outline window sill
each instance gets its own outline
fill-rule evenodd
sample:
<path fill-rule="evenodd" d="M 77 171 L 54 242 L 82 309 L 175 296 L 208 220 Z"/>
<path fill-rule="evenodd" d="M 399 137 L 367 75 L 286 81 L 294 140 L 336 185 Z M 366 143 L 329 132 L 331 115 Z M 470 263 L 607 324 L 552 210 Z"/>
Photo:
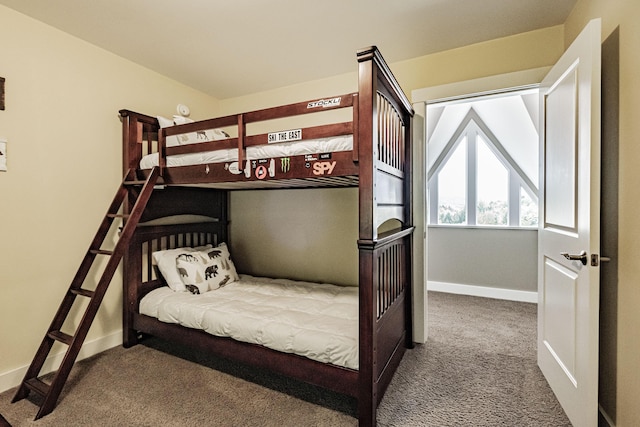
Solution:
<path fill-rule="evenodd" d="M 469 229 L 492 230 L 510 230 L 533 231 L 538 231 L 538 226 L 532 227 L 506 226 L 499 226 L 477 225 L 464 225 L 442 224 L 428 224 L 427 227 L 430 228 L 456 229 Z"/>

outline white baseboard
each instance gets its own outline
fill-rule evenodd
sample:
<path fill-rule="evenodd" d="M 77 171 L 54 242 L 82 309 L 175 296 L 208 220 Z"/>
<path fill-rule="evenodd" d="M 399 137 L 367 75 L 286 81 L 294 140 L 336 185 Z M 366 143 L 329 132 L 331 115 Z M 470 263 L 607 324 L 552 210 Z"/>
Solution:
<path fill-rule="evenodd" d="M 122 331 L 120 330 L 105 336 L 84 343 L 77 358 L 78 361 L 92 356 L 122 344 Z M 23 379 L 28 369 L 29 365 L 24 366 L 7 372 L 0 373 L 0 392 L 3 392 L 19 385 Z M 40 376 L 53 371 L 57 369 L 62 362 L 65 352 L 63 351 L 57 354 L 50 355 L 46 360 L 41 371 Z"/>
<path fill-rule="evenodd" d="M 434 281 L 427 281 L 427 290 L 482 297 L 514 301 L 534 303 L 538 303 L 538 296 L 537 292 L 513 290 L 509 289 L 497 288 L 482 286 L 458 284 Z"/>

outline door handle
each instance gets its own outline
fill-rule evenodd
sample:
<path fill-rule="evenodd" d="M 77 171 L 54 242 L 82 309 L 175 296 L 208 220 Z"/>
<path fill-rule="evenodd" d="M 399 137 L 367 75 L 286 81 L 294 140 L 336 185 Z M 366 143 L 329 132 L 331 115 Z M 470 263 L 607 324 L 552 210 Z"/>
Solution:
<path fill-rule="evenodd" d="M 570 254 L 566 252 L 563 252 L 560 254 L 568 260 L 575 261 L 580 261 L 583 265 L 587 265 L 587 255 L 586 251 L 582 250 L 580 254 L 576 255 L 574 254 Z"/>

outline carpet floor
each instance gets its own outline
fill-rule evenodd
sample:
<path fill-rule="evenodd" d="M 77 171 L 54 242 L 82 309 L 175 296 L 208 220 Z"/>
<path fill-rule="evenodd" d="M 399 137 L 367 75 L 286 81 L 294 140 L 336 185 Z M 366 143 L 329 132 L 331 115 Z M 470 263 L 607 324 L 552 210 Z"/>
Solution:
<path fill-rule="evenodd" d="M 10 404 L 15 389 L 0 393 L 0 413 L 13 426 L 275 426 L 357 426 L 355 399 L 266 372 L 221 359 L 155 339 L 148 339 L 142 344 L 129 349 L 117 347 L 77 363 L 70 376 L 53 413 L 37 421 L 32 421 L 38 409 L 31 398 Z M 407 351 L 378 409 L 378 425 L 385 427 L 424 426 L 571 426 L 536 364 L 536 306 L 531 304 L 441 293 L 429 292 L 429 338 L 427 343 Z"/>

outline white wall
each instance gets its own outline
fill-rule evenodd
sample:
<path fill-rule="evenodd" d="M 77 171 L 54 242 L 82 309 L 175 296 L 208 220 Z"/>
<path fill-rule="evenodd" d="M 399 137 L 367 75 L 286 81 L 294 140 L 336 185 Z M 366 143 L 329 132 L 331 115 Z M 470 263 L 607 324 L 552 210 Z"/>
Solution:
<path fill-rule="evenodd" d="M 537 292 L 537 230 L 510 229 L 466 228 L 429 226 L 428 231 L 428 281 L 433 282 L 479 286 L 498 289 L 533 293 Z"/>

